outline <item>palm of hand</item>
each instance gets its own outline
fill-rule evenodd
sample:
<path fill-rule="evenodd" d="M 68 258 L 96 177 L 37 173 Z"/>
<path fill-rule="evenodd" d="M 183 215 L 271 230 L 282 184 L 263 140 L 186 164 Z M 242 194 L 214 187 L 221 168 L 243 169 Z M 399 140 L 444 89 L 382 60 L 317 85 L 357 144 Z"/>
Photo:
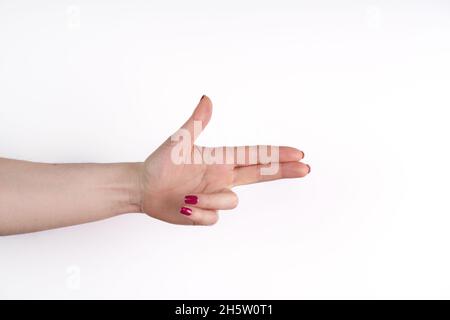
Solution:
<path fill-rule="evenodd" d="M 172 146 L 169 140 L 167 141 L 152 154 L 147 159 L 144 166 L 144 195 L 143 210 L 148 214 L 158 219 L 173 223 L 182 224 L 190 223 L 186 218 L 177 211 L 184 205 L 184 199 L 185 195 L 214 193 L 222 191 L 232 186 L 233 176 L 233 167 L 225 164 L 221 165 L 191 164 L 178 165 L 172 162 L 170 156 Z"/>

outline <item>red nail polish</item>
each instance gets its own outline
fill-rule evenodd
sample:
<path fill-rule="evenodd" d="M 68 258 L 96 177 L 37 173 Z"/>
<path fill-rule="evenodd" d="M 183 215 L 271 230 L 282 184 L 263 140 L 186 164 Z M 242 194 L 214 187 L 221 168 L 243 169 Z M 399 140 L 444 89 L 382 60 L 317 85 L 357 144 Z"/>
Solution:
<path fill-rule="evenodd" d="M 192 212 L 192 209 L 185 207 L 181 207 L 180 212 L 181 214 L 185 215 L 190 216 Z"/>
<path fill-rule="evenodd" d="M 198 197 L 194 195 L 188 195 L 186 196 L 185 197 L 184 202 L 187 204 L 194 204 L 194 205 L 198 203 Z"/>

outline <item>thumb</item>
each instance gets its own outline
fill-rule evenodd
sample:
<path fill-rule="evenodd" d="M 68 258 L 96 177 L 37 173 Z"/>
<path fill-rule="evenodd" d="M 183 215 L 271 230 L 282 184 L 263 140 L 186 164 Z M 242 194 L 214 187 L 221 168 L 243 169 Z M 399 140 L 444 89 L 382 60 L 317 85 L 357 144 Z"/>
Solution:
<path fill-rule="evenodd" d="M 208 124 L 211 118 L 212 114 L 212 103 L 210 99 L 205 95 L 203 95 L 200 100 L 197 106 L 190 117 L 183 125 L 180 129 L 184 129 L 188 131 L 191 137 L 191 142 L 193 143 Z"/>

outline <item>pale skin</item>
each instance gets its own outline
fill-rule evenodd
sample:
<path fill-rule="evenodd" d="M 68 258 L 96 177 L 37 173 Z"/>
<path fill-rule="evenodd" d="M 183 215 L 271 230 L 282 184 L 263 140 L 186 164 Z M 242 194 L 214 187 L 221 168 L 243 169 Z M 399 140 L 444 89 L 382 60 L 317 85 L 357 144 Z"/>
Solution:
<path fill-rule="evenodd" d="M 175 164 L 171 159 L 171 152 L 174 142 L 169 138 L 143 162 L 103 164 L 90 163 L 78 164 L 56 164 L 40 163 L 0 158 L 0 235 L 8 235 L 39 231 L 100 220 L 126 213 L 144 213 L 151 217 L 171 223 L 186 225 L 214 225 L 218 219 L 218 211 L 233 209 L 238 205 L 238 197 L 231 189 L 236 186 L 280 179 L 305 177 L 310 171 L 310 166 L 301 161 L 304 155 L 302 151 L 291 147 L 279 147 L 279 169 L 275 174 L 263 175 L 260 170 L 263 164 L 246 163 L 242 164 Z M 194 121 L 201 121 L 204 129 L 212 116 L 212 103 L 208 97 L 203 96 L 193 113 L 182 127 L 194 135 Z M 198 147 L 193 144 L 192 151 Z"/>

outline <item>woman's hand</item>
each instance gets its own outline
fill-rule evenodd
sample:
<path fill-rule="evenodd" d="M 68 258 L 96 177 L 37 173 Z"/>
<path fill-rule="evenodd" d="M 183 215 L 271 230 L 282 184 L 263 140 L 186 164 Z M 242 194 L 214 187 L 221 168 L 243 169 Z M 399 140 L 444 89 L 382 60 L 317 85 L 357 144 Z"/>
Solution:
<path fill-rule="evenodd" d="M 115 163 L 111 164 L 83 163 L 48 164 L 0 158 L 0 235 L 7 235 L 44 230 L 94 221 L 112 217 L 123 213 L 142 212 L 161 220 L 179 224 L 212 225 L 218 220 L 217 210 L 235 208 L 238 202 L 237 195 L 230 190 L 233 186 L 277 179 L 302 177 L 309 173 L 310 169 L 308 165 L 299 162 L 303 157 L 303 152 L 293 148 L 272 146 L 211 148 L 202 148 L 193 144 L 195 139 L 211 118 L 212 108 L 210 100 L 204 96 L 192 115 L 179 131 L 165 142 L 142 163 Z"/>
<path fill-rule="evenodd" d="M 201 129 L 207 125 L 212 115 L 212 105 L 209 97 L 203 96 L 192 115 L 177 133 L 167 140 L 154 152 L 148 157 L 144 163 L 140 180 L 141 196 L 141 211 L 155 218 L 169 222 L 179 224 L 211 225 L 218 221 L 218 210 L 226 210 L 235 208 L 238 203 L 238 196 L 230 189 L 235 186 L 285 178 L 296 178 L 306 176 L 310 171 L 310 167 L 306 164 L 299 162 L 304 156 L 303 152 L 294 148 L 269 146 L 209 148 L 200 147 L 193 144 Z M 271 156 L 277 155 L 275 163 L 263 164 L 262 157 L 267 148 L 272 151 Z M 179 150 L 186 154 L 180 156 L 183 160 L 180 164 Z M 215 156 L 215 163 L 211 163 L 211 155 Z M 177 141 L 176 138 L 181 136 L 185 138 Z M 268 170 L 271 166 L 278 170 Z M 264 167 L 268 171 L 264 175 Z M 239 159 L 239 155 L 246 156 Z"/>

